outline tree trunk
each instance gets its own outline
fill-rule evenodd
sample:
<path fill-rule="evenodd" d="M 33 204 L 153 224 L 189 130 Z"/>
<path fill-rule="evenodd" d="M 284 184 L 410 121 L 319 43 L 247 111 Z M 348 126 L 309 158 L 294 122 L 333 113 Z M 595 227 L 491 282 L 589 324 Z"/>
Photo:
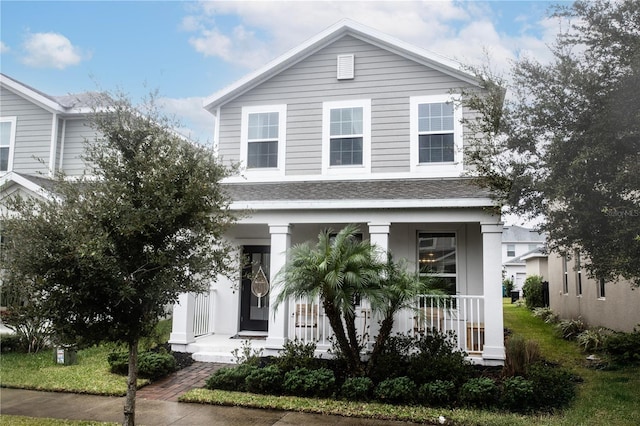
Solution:
<path fill-rule="evenodd" d="M 135 403 L 137 387 L 137 383 L 138 369 L 137 365 L 138 357 L 138 341 L 137 339 L 129 343 L 129 362 L 128 367 L 127 390 L 124 412 L 123 426 L 135 426 Z"/>
<path fill-rule="evenodd" d="M 334 335 L 343 354 L 346 358 L 348 365 L 351 374 L 358 376 L 363 376 L 363 371 L 358 351 L 354 351 L 350 344 L 345 332 L 340 313 L 331 302 L 324 301 L 323 304 L 327 317 L 334 332 Z"/>
<path fill-rule="evenodd" d="M 372 352 L 367 367 L 367 372 L 370 373 L 373 371 L 378 361 L 379 356 L 383 349 L 390 335 L 393 328 L 394 321 L 393 314 L 388 313 L 383 320 L 377 337 L 376 338 Z"/>

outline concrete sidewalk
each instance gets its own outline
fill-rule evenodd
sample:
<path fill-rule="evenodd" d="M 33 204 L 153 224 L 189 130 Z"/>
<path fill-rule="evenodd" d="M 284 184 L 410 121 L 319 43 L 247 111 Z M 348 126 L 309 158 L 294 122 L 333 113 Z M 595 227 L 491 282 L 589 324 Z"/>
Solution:
<path fill-rule="evenodd" d="M 169 401 L 138 399 L 136 405 L 136 425 L 158 426 L 181 425 L 187 426 L 212 425 L 302 425 L 308 426 L 319 425 L 377 426 L 390 425 L 408 425 L 404 422 L 395 422 L 367 419 L 357 419 L 344 417 L 266 410 L 183 403 Z M 45 392 L 2 388 L 0 392 L 0 414 L 63 419 L 112 422 L 121 423 L 123 418 L 124 397 L 110 397 L 64 393 Z M 0 424 L 11 424 L 2 419 Z"/>

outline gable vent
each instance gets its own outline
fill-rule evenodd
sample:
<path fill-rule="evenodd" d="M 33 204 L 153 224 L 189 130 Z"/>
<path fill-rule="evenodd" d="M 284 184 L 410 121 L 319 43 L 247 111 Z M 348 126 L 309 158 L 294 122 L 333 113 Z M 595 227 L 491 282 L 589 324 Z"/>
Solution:
<path fill-rule="evenodd" d="M 348 79 L 354 79 L 354 57 L 353 53 L 348 55 L 337 55 L 337 80 Z"/>

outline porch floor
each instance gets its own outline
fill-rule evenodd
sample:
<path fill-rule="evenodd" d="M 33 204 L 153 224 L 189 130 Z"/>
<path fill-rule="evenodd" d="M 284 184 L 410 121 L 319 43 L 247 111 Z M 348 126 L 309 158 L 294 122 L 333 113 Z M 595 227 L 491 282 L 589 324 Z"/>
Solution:
<path fill-rule="evenodd" d="M 192 353 L 192 356 L 195 361 L 234 364 L 236 360 L 231 352 L 237 349 L 240 356 L 244 342 L 249 341 L 253 352 L 262 350 L 262 355 L 272 355 L 276 353 L 274 350 L 273 353 L 267 349 L 266 334 L 252 332 L 249 336 L 241 332 L 237 334 L 212 334 L 196 337 L 195 342 L 188 344 L 186 352 Z"/>

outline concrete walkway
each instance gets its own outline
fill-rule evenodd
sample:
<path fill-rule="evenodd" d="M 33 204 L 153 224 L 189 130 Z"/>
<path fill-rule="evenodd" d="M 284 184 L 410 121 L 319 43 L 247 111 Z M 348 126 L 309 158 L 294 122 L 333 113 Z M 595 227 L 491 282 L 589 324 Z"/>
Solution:
<path fill-rule="evenodd" d="M 219 425 L 242 426 L 262 425 L 267 426 L 303 425 L 307 426 L 320 425 L 371 426 L 396 425 L 404 425 L 408 423 L 372 420 L 269 410 L 248 409 L 244 408 L 182 403 L 167 401 L 140 399 L 136 405 L 136 424 L 152 426 L 215 426 Z M 89 395 L 32 391 L 2 388 L 0 391 L 0 425 L 10 424 L 2 415 L 18 415 L 34 417 L 121 423 L 123 418 L 124 397 L 108 397 Z"/>
<path fill-rule="evenodd" d="M 347 426 L 380 425 L 407 425 L 408 423 L 300 413 L 269 410 L 182 403 L 177 402 L 178 396 L 193 388 L 203 387 L 206 380 L 212 372 L 225 365 L 220 364 L 196 362 L 191 366 L 177 372 L 167 378 L 142 388 L 137 392 L 136 413 L 136 425 L 160 426 L 239 425 L 343 425 Z M 65 393 L 46 392 L 0 388 L 0 415 L 18 415 L 35 417 L 122 423 L 125 397 L 111 397 Z M 0 424 L 10 424 L 0 417 Z"/>

